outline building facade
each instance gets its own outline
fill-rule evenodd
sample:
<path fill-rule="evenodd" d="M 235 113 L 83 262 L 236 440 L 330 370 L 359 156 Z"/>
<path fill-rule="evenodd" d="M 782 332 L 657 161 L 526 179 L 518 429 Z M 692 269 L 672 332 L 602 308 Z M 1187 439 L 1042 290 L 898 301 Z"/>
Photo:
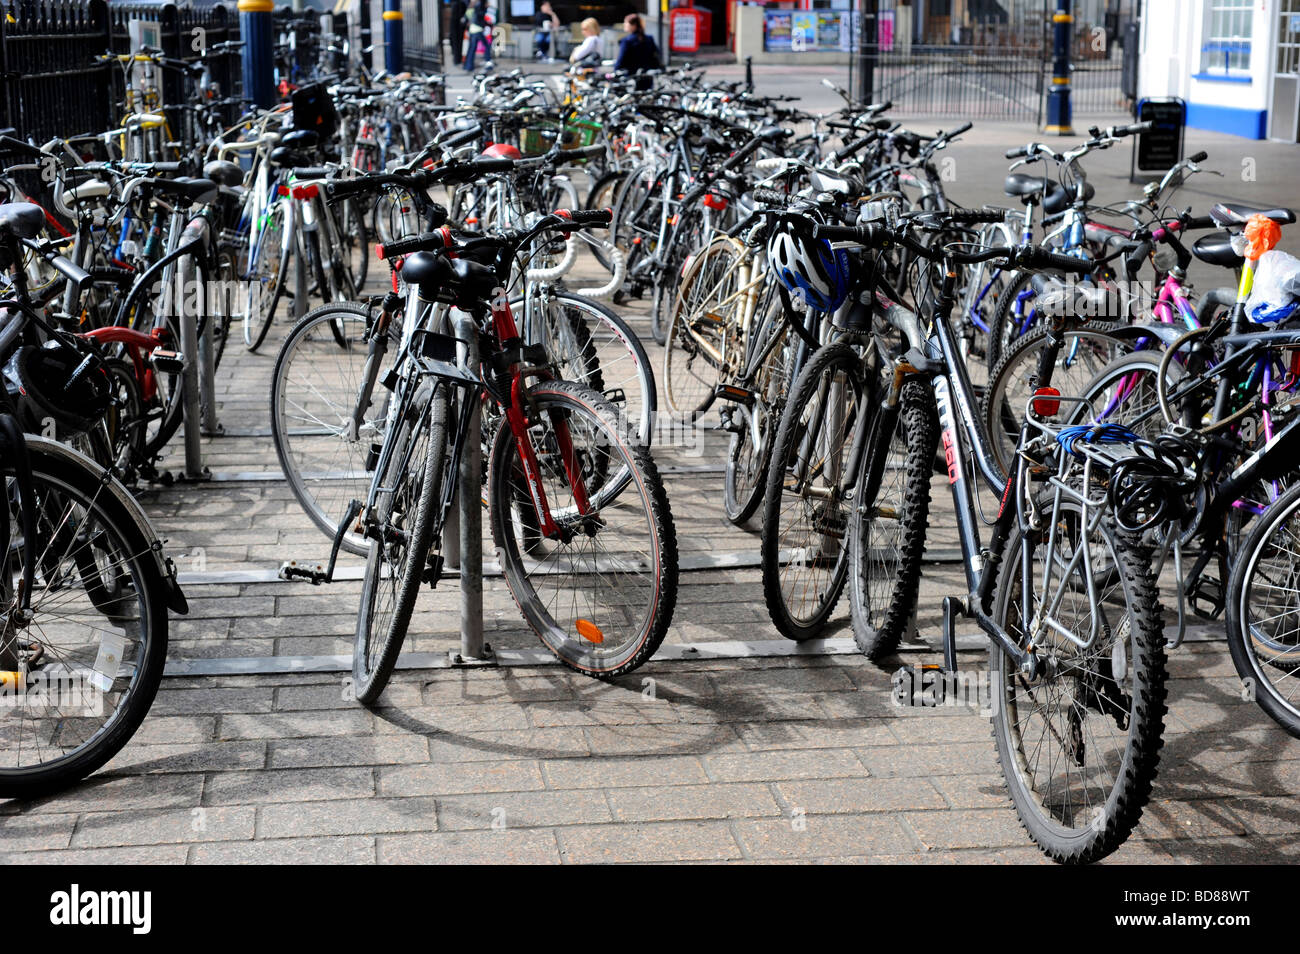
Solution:
<path fill-rule="evenodd" d="M 1142 17 L 1138 93 L 1141 98 L 1178 97 L 1186 101 L 1188 126 L 1233 134 L 1247 138 L 1295 141 L 1300 133 L 1300 0 L 1146 0 Z"/>

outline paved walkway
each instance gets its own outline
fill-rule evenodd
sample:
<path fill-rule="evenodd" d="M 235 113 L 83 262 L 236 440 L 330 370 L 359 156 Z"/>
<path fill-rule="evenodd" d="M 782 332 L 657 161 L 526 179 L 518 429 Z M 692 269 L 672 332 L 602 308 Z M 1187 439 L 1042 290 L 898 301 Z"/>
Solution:
<path fill-rule="evenodd" d="M 358 591 L 355 582 L 319 588 L 270 580 L 283 559 L 323 560 L 329 544 L 301 512 L 278 472 L 267 429 L 267 393 L 283 321 L 257 356 L 234 345 L 218 376 L 226 436 L 204 441 L 206 460 L 217 479 L 205 484 L 148 489 L 141 496 L 183 572 L 192 613 L 173 625 L 169 674 L 140 733 L 108 767 L 72 791 L 30 805 L 0 803 L 0 855 L 15 862 L 431 862 L 768 861 L 1039 862 L 1003 790 L 988 721 L 967 709 L 906 710 L 891 703 L 889 672 L 902 664 L 934 663 L 940 597 L 962 590 L 960 564 L 936 561 L 925 568 L 917 641 L 880 669 L 857 655 L 836 654 L 847 634 L 847 605 L 841 606 L 825 644 L 805 656 L 733 657 L 727 641 L 751 641 L 760 652 L 786 648 L 766 617 L 756 562 L 757 536 L 727 524 L 721 513 L 720 441 L 659 449 L 687 570 L 666 648 L 672 656 L 608 686 L 580 678 L 555 665 L 400 670 L 378 708 L 369 712 L 348 699 L 343 671 L 320 658 L 350 653 Z M 1160 777 L 1140 829 L 1112 860 L 1125 863 L 1293 860 L 1300 852 L 1300 748 L 1242 697 L 1219 627 L 1207 626 L 1172 657 L 1171 708 Z M 406 648 L 444 659 L 458 648 L 458 592 L 450 579 L 422 597 Z M 499 578 L 489 578 L 485 594 L 488 639 L 496 649 L 538 649 Z M 946 558 L 953 546 L 951 507 L 937 485 L 930 556 Z M 240 659 L 254 674 L 186 675 L 196 665 L 229 666 Z M 274 673 L 307 660 L 324 672 Z M 643 330 L 645 307 L 632 305 L 626 315 Z M 962 657 L 968 668 L 983 666 L 982 652 Z"/>

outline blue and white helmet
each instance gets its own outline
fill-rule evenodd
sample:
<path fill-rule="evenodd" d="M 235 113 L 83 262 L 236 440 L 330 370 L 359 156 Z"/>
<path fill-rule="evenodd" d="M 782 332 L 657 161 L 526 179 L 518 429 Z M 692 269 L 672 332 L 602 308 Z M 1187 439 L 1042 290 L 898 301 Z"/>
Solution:
<path fill-rule="evenodd" d="M 834 312 L 847 297 L 849 288 L 849 259 L 846 251 L 832 249 L 829 242 L 798 234 L 787 227 L 775 231 L 767 244 L 769 261 L 779 279 L 795 298 L 803 301 L 816 310 L 827 312 Z"/>

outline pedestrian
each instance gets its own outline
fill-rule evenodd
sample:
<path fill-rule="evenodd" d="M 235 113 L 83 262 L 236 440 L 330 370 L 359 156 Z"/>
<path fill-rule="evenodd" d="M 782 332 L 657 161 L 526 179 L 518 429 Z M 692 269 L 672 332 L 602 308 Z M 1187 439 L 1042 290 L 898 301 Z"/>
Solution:
<path fill-rule="evenodd" d="M 473 0 L 467 13 L 468 43 L 464 63 L 465 72 L 474 72 L 474 62 L 478 49 L 482 46 L 484 58 L 484 69 L 492 69 L 491 36 L 490 32 L 491 20 L 487 0 Z"/>
<path fill-rule="evenodd" d="M 620 42 L 618 55 L 614 65 L 615 71 L 624 71 L 631 74 L 641 74 L 662 68 L 656 42 L 645 30 L 641 17 L 634 13 L 625 16 L 624 25 L 625 35 Z M 638 75 L 636 85 L 637 90 L 651 89 L 654 84 L 650 76 Z"/>
<path fill-rule="evenodd" d="M 451 0 L 450 7 L 450 22 L 449 26 L 451 53 L 454 65 L 461 65 L 463 58 L 463 50 L 466 22 L 466 8 L 464 0 Z"/>
<path fill-rule="evenodd" d="M 569 59 L 572 64 L 578 67 L 590 67 L 599 66 L 602 59 L 600 44 L 600 24 L 595 18 L 589 17 L 581 21 L 580 28 L 584 38 L 582 42 L 571 53 Z"/>
<path fill-rule="evenodd" d="M 534 55 L 535 59 L 554 62 L 553 47 L 554 37 L 560 27 L 560 20 L 555 13 L 549 0 L 543 0 L 535 19 L 534 44 Z"/>

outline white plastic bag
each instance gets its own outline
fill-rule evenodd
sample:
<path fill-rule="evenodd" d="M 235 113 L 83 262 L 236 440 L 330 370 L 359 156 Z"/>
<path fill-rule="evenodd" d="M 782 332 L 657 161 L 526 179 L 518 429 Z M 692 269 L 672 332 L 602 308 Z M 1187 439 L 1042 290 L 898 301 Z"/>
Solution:
<path fill-rule="evenodd" d="M 1261 256 L 1255 274 L 1251 292 L 1247 301 L 1247 314 L 1252 321 L 1266 323 L 1279 321 L 1291 315 L 1300 301 L 1300 260 L 1285 252 L 1274 249 Z"/>

